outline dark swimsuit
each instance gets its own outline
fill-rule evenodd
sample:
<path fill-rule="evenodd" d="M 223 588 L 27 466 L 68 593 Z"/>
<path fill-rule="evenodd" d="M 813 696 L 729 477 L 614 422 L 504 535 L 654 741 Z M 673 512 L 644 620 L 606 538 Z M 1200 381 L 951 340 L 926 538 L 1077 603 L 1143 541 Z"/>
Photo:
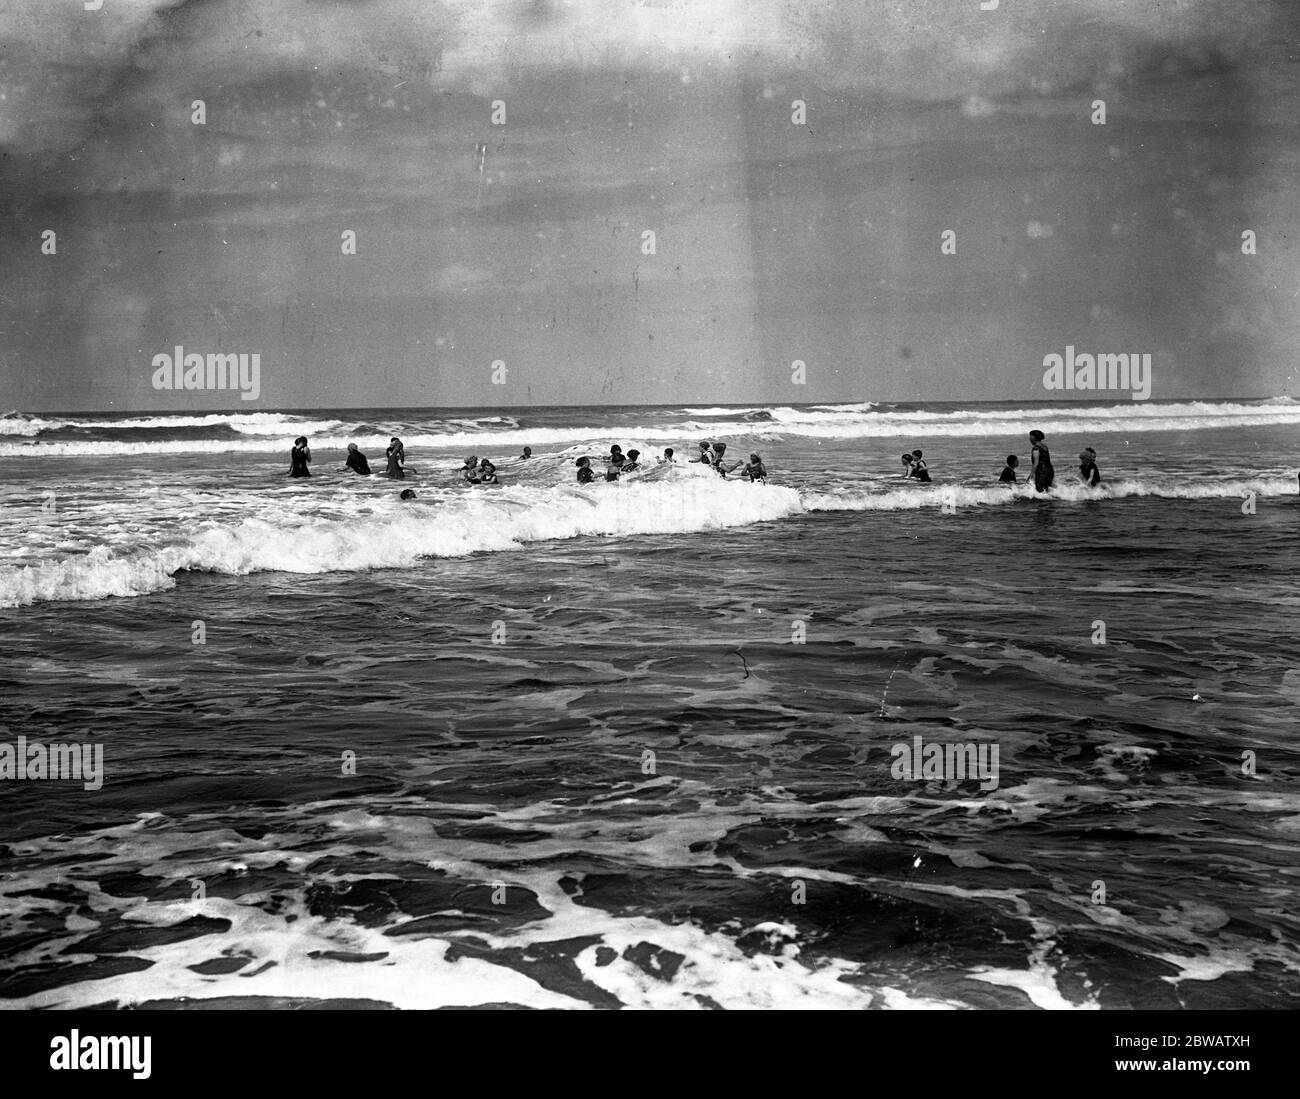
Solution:
<path fill-rule="evenodd" d="M 1054 469 L 1051 463 L 1049 449 L 1041 443 L 1035 443 L 1032 449 L 1038 452 L 1038 460 L 1033 472 L 1035 488 L 1037 492 L 1045 492 L 1051 487 L 1054 481 Z"/>
<path fill-rule="evenodd" d="M 578 470 L 577 477 L 578 484 L 586 484 L 594 482 L 594 474 L 590 467 L 583 467 Z"/>
<path fill-rule="evenodd" d="M 307 450 L 295 447 L 291 452 L 291 469 L 289 475 L 292 477 L 309 477 L 310 473 L 308 469 Z"/>
<path fill-rule="evenodd" d="M 1101 480 L 1098 468 L 1094 461 L 1089 461 L 1081 464 L 1080 469 L 1080 475 L 1088 486 L 1093 487 L 1099 484 Z"/>
<path fill-rule="evenodd" d="M 1003 483 L 1016 483 L 1017 480 L 1015 471 L 1010 467 L 1005 467 L 1001 473 L 999 480 Z"/>
<path fill-rule="evenodd" d="M 362 475 L 370 475 L 371 471 L 366 456 L 359 452 L 349 452 L 346 463 L 347 467 Z"/>
<path fill-rule="evenodd" d="M 399 460 L 399 456 L 404 456 L 403 452 L 391 448 L 387 450 L 387 467 L 384 475 L 394 479 L 404 479 L 405 475 Z"/>

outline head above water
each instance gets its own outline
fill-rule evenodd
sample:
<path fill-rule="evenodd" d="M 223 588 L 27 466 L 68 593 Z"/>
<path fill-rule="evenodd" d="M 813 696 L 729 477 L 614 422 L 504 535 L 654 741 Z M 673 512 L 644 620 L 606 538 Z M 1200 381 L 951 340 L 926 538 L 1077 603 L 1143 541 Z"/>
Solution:
<path fill-rule="evenodd" d="M 761 459 L 759 455 L 755 453 L 751 453 L 750 457 L 750 461 L 756 463 L 761 463 Z"/>
<path fill-rule="evenodd" d="M 711 447 L 712 443 L 708 439 L 700 442 L 699 446 L 701 450 L 705 450 Z"/>
<path fill-rule="evenodd" d="M 1011 467 L 1014 467 L 1018 465 L 1018 457 L 1014 454 L 1009 454 L 1006 459 L 1006 464 Z"/>
<path fill-rule="evenodd" d="M 478 460 L 476 455 L 471 455 L 465 458 L 464 463 L 466 467 L 472 467 L 478 465 Z"/>
<path fill-rule="evenodd" d="M 634 449 L 632 449 L 627 452 L 627 459 L 634 461 L 639 457 L 641 451 Z"/>
<path fill-rule="evenodd" d="M 616 444 L 611 446 L 610 451 L 611 454 L 622 453 L 622 449 L 620 445 Z"/>
<path fill-rule="evenodd" d="M 1042 442 L 1045 438 L 1044 433 L 1040 430 L 1034 429 L 1029 432 L 1029 437 L 1032 442 Z"/>
<path fill-rule="evenodd" d="M 901 461 L 905 464 L 910 465 L 913 460 L 911 453 L 904 453 L 901 457 Z"/>
<path fill-rule="evenodd" d="M 579 467 L 586 467 L 590 465 L 590 459 L 587 457 L 581 457 L 577 459 L 575 464 Z"/>
<path fill-rule="evenodd" d="M 1089 447 L 1081 451 L 1079 455 L 1080 459 L 1085 462 L 1095 461 L 1096 453 L 1094 449 Z"/>
<path fill-rule="evenodd" d="M 664 458 L 670 458 L 673 456 L 674 452 L 673 448 L 666 448 L 663 452 Z"/>
<path fill-rule="evenodd" d="M 923 453 L 920 449 L 916 449 L 912 451 L 911 456 L 914 458 L 919 459 L 923 457 Z"/>
<path fill-rule="evenodd" d="M 532 457 L 532 448 L 528 446 L 523 447 L 522 455 L 525 457 Z"/>
<path fill-rule="evenodd" d="M 305 436 L 301 436 L 295 439 L 294 446 L 306 446 L 308 441 Z"/>
<path fill-rule="evenodd" d="M 417 499 L 415 491 L 409 488 L 403 490 L 400 495 L 400 499 L 405 500 L 412 500 Z"/>
<path fill-rule="evenodd" d="M 727 444 L 723 443 L 716 443 L 713 448 L 717 457 L 723 455 L 726 449 Z"/>

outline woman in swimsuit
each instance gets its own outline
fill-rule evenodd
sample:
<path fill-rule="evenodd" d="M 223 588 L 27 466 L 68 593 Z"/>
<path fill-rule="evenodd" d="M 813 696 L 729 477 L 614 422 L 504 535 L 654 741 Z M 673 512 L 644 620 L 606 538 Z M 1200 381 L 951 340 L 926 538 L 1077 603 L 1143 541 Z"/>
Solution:
<path fill-rule="evenodd" d="M 478 471 L 478 461 L 477 456 L 471 455 L 465 459 L 461 475 L 464 482 L 468 484 L 476 484 L 480 483 Z"/>
<path fill-rule="evenodd" d="M 404 446 L 398 438 L 392 437 L 386 452 L 387 458 L 387 467 L 385 473 L 387 477 L 395 479 L 404 479 L 405 475 L 403 467 L 404 463 Z"/>
<path fill-rule="evenodd" d="M 923 459 L 923 452 L 919 449 L 912 451 L 911 458 L 913 459 L 910 471 L 910 475 L 922 482 L 927 483 L 931 482 L 931 478 L 928 472 L 928 468 Z"/>
<path fill-rule="evenodd" d="M 1049 450 L 1044 444 L 1045 434 L 1039 430 L 1031 430 L 1029 434 L 1031 445 L 1031 471 L 1036 491 L 1045 492 L 1052 487 L 1054 479 L 1054 469 L 1051 462 Z"/>
<path fill-rule="evenodd" d="M 481 463 L 479 469 L 479 483 L 487 485 L 499 485 L 500 483 L 496 473 L 496 467 L 489 459 L 484 458 Z"/>
<path fill-rule="evenodd" d="M 1096 463 L 1096 454 L 1093 448 L 1089 447 L 1080 453 L 1081 462 L 1079 472 L 1081 480 L 1090 487 L 1095 487 L 1100 484 L 1101 479 L 1098 467 Z"/>
<path fill-rule="evenodd" d="M 288 476 L 295 478 L 311 476 L 308 467 L 311 460 L 311 455 L 306 437 L 299 437 L 295 441 L 291 454 L 291 468 Z"/>
<path fill-rule="evenodd" d="M 371 471 L 365 454 L 359 451 L 357 444 L 349 443 L 347 449 L 346 467 L 361 475 L 370 475 Z"/>
<path fill-rule="evenodd" d="M 580 484 L 591 484 L 594 480 L 594 473 L 590 466 L 590 459 L 586 457 L 582 457 L 576 460 L 577 470 L 577 482 Z"/>

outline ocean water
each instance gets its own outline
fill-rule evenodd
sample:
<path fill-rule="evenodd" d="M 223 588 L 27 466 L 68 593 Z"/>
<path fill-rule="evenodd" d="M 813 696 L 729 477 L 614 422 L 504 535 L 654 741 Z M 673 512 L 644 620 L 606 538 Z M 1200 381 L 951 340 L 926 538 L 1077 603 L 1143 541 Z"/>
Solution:
<path fill-rule="evenodd" d="M 0 1006 L 273 1005 L 612 1007 L 1295 1007 L 1300 1001 L 1300 718 L 1298 403 L 1282 401 L 1084 405 L 363 411 L 194 416 L 20 416 L 0 419 L 1 738 L 102 746 L 103 787 L 72 781 L 0 781 Z M 698 466 L 578 490 L 571 459 L 619 444 L 688 457 L 703 437 L 764 455 L 770 483 L 726 482 Z M 996 781 L 899 775 L 896 759 L 918 739 L 998 748 Z M 995 484 L 1008 451 L 1027 465 L 1029 428 L 1045 430 L 1059 484 L 1048 497 Z M 344 445 L 356 440 L 378 468 L 390 433 L 402 436 L 414 475 L 404 484 L 342 472 Z M 497 461 L 500 488 L 462 488 L 454 475 L 468 452 Z M 288 448 L 299 433 L 312 438 L 314 477 L 287 480 Z M 1083 445 L 1097 449 L 1104 487 L 1087 491 L 1072 476 Z M 935 483 L 905 482 L 898 454 L 921 446 Z"/>

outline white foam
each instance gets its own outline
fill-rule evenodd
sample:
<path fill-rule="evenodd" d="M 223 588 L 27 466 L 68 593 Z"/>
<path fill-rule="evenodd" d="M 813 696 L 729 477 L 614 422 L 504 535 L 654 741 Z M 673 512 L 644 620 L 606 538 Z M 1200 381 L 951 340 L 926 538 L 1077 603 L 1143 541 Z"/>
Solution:
<path fill-rule="evenodd" d="M 30 565 L 0 567 L 0 608 L 53 600 L 81 600 L 144 594 L 174 586 L 173 574 L 186 569 L 237 575 L 266 571 L 317 573 L 411 566 L 421 558 L 463 556 L 474 552 L 511 550 L 532 542 L 588 536 L 694 532 L 782 518 L 803 510 L 797 491 L 787 487 L 742 483 L 684 470 L 665 480 L 601 483 L 581 491 L 571 486 L 543 488 L 510 487 L 492 491 L 430 490 L 414 503 L 362 495 L 331 502 L 342 515 L 329 518 L 293 511 L 293 503 L 281 498 L 240 522 L 210 522 L 189 531 L 169 547 L 128 551 L 99 545 L 86 554 Z"/>

